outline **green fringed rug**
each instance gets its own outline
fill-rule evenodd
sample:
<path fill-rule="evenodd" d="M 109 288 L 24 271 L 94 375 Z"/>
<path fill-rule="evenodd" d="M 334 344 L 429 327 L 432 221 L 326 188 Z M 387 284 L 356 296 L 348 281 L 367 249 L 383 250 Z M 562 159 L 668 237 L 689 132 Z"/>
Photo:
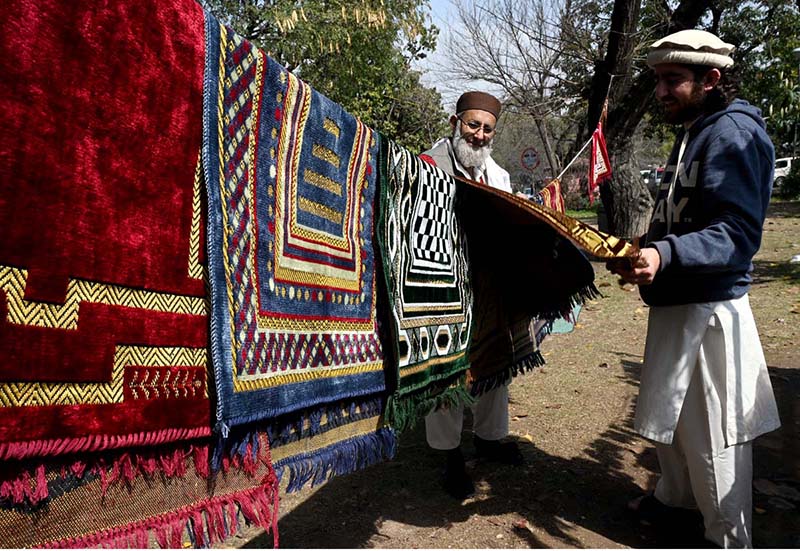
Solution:
<path fill-rule="evenodd" d="M 455 213 L 456 181 L 452 178 L 386 138 L 381 137 L 379 168 L 380 172 L 380 210 L 377 227 L 378 241 L 381 248 L 389 300 L 391 341 L 396 385 L 387 403 L 386 420 L 398 431 L 409 427 L 420 417 L 443 404 L 472 403 L 464 384 L 468 365 L 467 354 L 471 340 L 472 296 L 463 234 Z"/>

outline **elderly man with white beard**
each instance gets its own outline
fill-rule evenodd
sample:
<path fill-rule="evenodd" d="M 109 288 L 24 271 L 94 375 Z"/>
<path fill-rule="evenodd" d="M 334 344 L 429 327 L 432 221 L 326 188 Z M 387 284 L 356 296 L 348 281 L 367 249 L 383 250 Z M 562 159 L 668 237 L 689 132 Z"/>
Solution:
<path fill-rule="evenodd" d="M 500 102 L 492 95 L 478 91 L 463 93 L 456 105 L 456 113 L 449 118 L 453 136 L 440 139 L 432 148 L 420 155 L 422 159 L 450 174 L 474 180 L 508 192 L 512 191 L 508 172 L 501 168 L 491 157 L 492 145 L 501 108 Z M 515 442 L 500 442 L 508 433 L 508 387 L 507 383 L 481 395 L 472 407 L 474 440 L 477 456 L 508 464 L 519 465 L 523 463 L 523 457 Z M 463 407 L 448 407 L 432 412 L 425 419 L 427 441 L 432 448 L 443 451 L 445 455 L 444 487 L 449 494 L 458 499 L 463 499 L 473 494 L 475 490 L 473 483 L 466 471 L 460 445 L 463 422 Z M 481 294 L 476 292 L 476 309 Z"/>

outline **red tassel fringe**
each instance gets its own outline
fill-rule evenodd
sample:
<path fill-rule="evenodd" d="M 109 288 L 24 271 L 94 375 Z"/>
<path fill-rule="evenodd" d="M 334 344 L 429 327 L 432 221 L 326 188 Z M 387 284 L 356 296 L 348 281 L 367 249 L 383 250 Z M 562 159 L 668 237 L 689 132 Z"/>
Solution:
<path fill-rule="evenodd" d="M 182 477 L 186 475 L 188 461 L 193 460 L 196 474 L 205 479 L 211 478 L 209 459 L 211 448 L 207 445 L 187 445 L 169 451 L 149 450 L 142 453 L 124 452 L 114 458 L 110 463 L 103 457 L 98 458 L 89 464 L 83 461 L 77 460 L 61 468 L 60 475 L 65 478 L 69 473 L 81 479 L 85 474 L 97 474 L 100 478 L 103 496 L 111 485 L 120 483 L 129 484 L 140 476 L 151 477 L 159 472 L 168 478 Z M 44 464 L 38 465 L 33 472 L 28 468 L 27 461 L 25 466 L 21 466 L 17 472 L 0 469 L 0 499 L 8 500 L 14 504 L 25 504 L 36 505 L 49 497 L 48 483 L 45 475 L 46 469 Z M 261 464 L 266 464 L 271 469 L 268 447 L 265 445 L 260 447 L 257 458 L 252 455 L 252 447 L 248 446 L 247 454 L 243 457 L 225 458 L 222 471 L 227 472 L 232 468 L 240 469 L 250 476 L 255 476 Z"/>
<path fill-rule="evenodd" d="M 223 541 L 237 532 L 239 525 L 238 509 L 247 522 L 261 527 L 273 533 L 274 547 L 278 547 L 277 517 L 278 481 L 272 471 L 257 487 L 229 495 L 211 498 L 197 505 L 189 506 L 136 523 L 87 535 L 46 543 L 45 548 L 78 548 L 99 547 L 147 549 L 151 534 L 162 548 L 182 548 L 184 531 L 189 527 L 194 535 L 194 545 L 198 547 L 209 546 Z M 227 512 L 227 528 L 224 521 Z"/>
<path fill-rule="evenodd" d="M 119 448 L 128 447 L 148 446 L 207 437 L 211 435 L 211 427 L 200 427 L 191 429 L 172 429 L 153 432 L 143 432 L 120 436 L 92 436 L 81 438 L 43 440 L 23 442 L 0 443 L 0 460 L 22 459 L 36 456 L 40 457 L 45 456 L 50 457 L 80 452 L 102 451 Z"/>

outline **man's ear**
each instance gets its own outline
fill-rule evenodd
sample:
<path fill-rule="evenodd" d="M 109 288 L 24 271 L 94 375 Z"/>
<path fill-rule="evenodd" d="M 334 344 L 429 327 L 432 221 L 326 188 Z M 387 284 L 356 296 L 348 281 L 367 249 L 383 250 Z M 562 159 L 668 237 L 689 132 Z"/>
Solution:
<path fill-rule="evenodd" d="M 454 132 L 455 130 L 458 119 L 455 115 L 451 115 L 449 121 L 451 128 L 451 132 Z"/>
<path fill-rule="evenodd" d="M 711 68 L 705 75 L 703 79 L 703 87 L 705 92 L 708 92 L 714 88 L 719 82 L 721 78 L 721 72 L 716 68 Z"/>

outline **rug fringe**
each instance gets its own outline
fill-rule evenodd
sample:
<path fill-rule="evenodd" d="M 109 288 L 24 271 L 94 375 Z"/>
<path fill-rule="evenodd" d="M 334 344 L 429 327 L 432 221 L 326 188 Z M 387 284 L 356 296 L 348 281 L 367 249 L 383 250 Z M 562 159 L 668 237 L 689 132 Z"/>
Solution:
<path fill-rule="evenodd" d="M 189 506 L 128 525 L 77 537 L 44 543 L 44 548 L 78 548 L 101 547 L 147 549 L 151 535 L 162 548 L 182 548 L 185 534 L 194 547 L 207 547 L 219 543 L 239 532 L 241 521 L 260 526 L 267 532 L 272 532 L 274 547 L 278 548 L 279 538 L 277 527 L 277 511 L 278 480 L 274 475 L 268 476 L 257 487 L 219 497 L 213 497 L 197 505 Z"/>
<path fill-rule="evenodd" d="M 576 305 L 583 305 L 585 302 L 603 296 L 593 282 L 578 290 L 563 302 L 556 306 L 538 313 L 538 317 L 549 321 L 568 316 Z"/>
<path fill-rule="evenodd" d="M 473 381 L 470 391 L 472 397 L 476 398 L 494 389 L 506 384 L 512 378 L 532 371 L 538 367 L 544 366 L 546 363 L 544 358 L 539 350 L 535 350 L 533 353 L 518 361 L 507 368 L 482 379 Z"/>
<path fill-rule="evenodd" d="M 384 398 L 379 395 L 362 401 L 348 400 L 325 405 L 313 410 L 308 410 L 282 416 L 270 423 L 265 429 L 269 437 L 270 446 L 275 447 L 296 441 L 302 436 L 304 438 L 317 435 L 329 430 L 361 419 L 375 417 L 381 414 L 383 409 Z"/>
<path fill-rule="evenodd" d="M 0 460 L 16 460 L 31 457 L 53 456 L 70 454 L 80 452 L 96 452 L 119 448 L 124 448 L 156 445 L 180 441 L 191 440 L 211 436 L 211 430 L 208 426 L 191 429 L 172 429 L 150 432 L 143 432 L 120 436 L 101 435 L 78 438 L 39 440 L 20 442 L 8 442 L 0 443 Z"/>
<path fill-rule="evenodd" d="M 466 388 L 466 374 L 461 372 L 449 386 L 443 389 L 437 385 L 425 389 L 419 392 L 403 394 L 396 393 L 389 397 L 387 402 L 386 417 L 387 423 L 400 433 L 413 428 L 418 420 L 433 411 L 445 407 L 457 407 L 461 406 L 468 407 L 474 403 L 474 399 Z"/>
<path fill-rule="evenodd" d="M 62 466 L 55 479 L 47 480 L 45 462 L 31 467 L 27 461 L 14 466 L 5 464 L 0 475 L 0 499 L 12 505 L 27 508 L 36 508 L 42 506 L 50 499 L 64 493 L 57 489 L 69 476 L 81 481 L 85 477 L 97 477 L 101 479 L 102 495 L 106 493 L 109 487 L 116 484 L 130 484 L 139 477 L 151 478 L 162 474 L 166 479 L 186 476 L 187 470 L 193 465 L 196 474 L 203 479 L 210 479 L 214 473 L 210 468 L 209 456 L 211 452 L 209 444 L 192 444 L 166 450 L 155 449 L 138 452 L 125 452 L 121 454 L 105 454 L 86 460 L 76 460 Z M 245 441 L 231 456 L 223 454 L 220 471 L 226 472 L 234 467 L 254 477 L 260 464 L 269 462 L 268 452 L 260 447 L 257 434 L 254 440 Z"/>
<path fill-rule="evenodd" d="M 371 433 L 351 438 L 319 450 L 294 456 L 283 462 L 275 462 L 276 475 L 281 479 L 288 468 L 287 494 L 298 491 L 310 482 L 312 488 L 326 482 L 335 476 L 349 474 L 373 465 L 394 458 L 397 441 L 395 432 L 387 426 Z"/>

